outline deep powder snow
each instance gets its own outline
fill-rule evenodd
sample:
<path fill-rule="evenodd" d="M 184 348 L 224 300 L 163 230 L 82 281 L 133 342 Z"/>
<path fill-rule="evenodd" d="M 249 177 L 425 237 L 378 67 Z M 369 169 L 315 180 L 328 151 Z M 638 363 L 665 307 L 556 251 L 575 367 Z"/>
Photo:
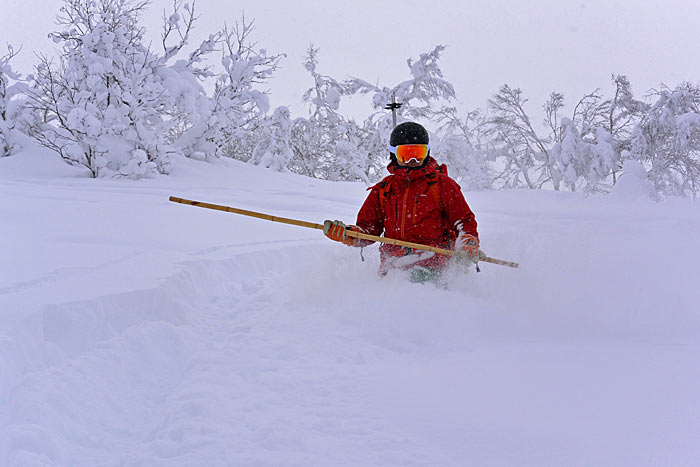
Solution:
<path fill-rule="evenodd" d="M 408 283 L 400 273 L 378 279 L 376 246 L 366 249 L 363 263 L 357 250 L 329 242 L 320 232 L 168 203 L 167 196 L 174 195 L 316 222 L 338 218 L 351 223 L 366 194 L 361 184 L 325 182 L 268 171 L 230 161 L 207 164 L 183 160 L 173 176 L 140 181 L 89 179 L 40 150 L 0 161 L 0 265 L 0 466 L 209 466 L 410 465 L 433 466 L 492 465 L 694 465 L 700 457 L 700 330 L 698 274 L 700 214 L 695 203 L 676 199 L 653 204 L 631 179 L 616 196 L 587 198 L 571 193 L 516 191 L 465 193 L 477 217 L 483 248 L 489 255 L 522 263 L 519 270 L 484 264 L 480 273 L 451 270 L 447 289 Z"/>

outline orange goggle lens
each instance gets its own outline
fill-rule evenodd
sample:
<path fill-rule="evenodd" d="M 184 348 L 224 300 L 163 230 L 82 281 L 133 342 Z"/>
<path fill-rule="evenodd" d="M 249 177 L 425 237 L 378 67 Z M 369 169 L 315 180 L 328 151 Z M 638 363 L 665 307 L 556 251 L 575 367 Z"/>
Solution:
<path fill-rule="evenodd" d="M 425 144 L 406 144 L 408 145 L 389 146 L 389 150 L 395 154 L 398 161 L 406 163 L 414 159 L 419 162 L 423 161 L 427 157 L 429 149 L 429 145 Z"/>

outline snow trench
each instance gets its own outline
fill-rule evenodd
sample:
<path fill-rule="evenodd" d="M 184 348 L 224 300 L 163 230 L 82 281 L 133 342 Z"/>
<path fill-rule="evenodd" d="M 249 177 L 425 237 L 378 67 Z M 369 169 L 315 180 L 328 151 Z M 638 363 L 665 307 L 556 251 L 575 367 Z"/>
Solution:
<path fill-rule="evenodd" d="M 365 251 L 366 263 L 352 249 L 313 245 L 241 253 L 224 260 L 191 260 L 157 287 L 13 313 L 17 317 L 0 343 L 3 355 L 0 464 L 45 466 L 144 465 L 442 465 L 489 464 L 582 465 L 616 459 L 636 466 L 671 459 L 683 462 L 698 451 L 688 443 L 696 434 L 698 409 L 648 409 L 659 397 L 670 400 L 671 390 L 655 377 L 687 378 L 688 395 L 700 387 L 697 376 L 671 371 L 668 360 L 690 361 L 694 328 L 663 325 L 651 315 L 639 314 L 633 325 L 630 310 L 586 310 L 586 306 L 549 307 L 531 274 L 484 267 L 483 273 L 450 271 L 446 288 L 408 283 L 401 273 L 378 280 L 376 250 Z M 608 441 L 642 408 L 645 431 L 617 444 Z M 665 444 L 650 453 L 638 447 L 663 431 Z M 571 439 L 564 434 L 575 418 L 582 435 Z M 634 384 L 655 386 L 654 392 L 634 391 Z M 591 381 L 605 381 L 607 390 L 595 390 Z M 556 287 L 555 275 L 536 278 Z"/>
<path fill-rule="evenodd" d="M 408 352 L 418 347 L 448 350 L 467 345 L 461 332 L 445 330 L 429 316 L 434 305 L 426 295 L 422 312 L 406 310 L 407 301 L 387 302 L 386 290 L 376 284 L 375 264 L 361 263 L 356 256 L 339 255 L 335 249 L 298 247 L 238 255 L 226 260 L 189 262 L 155 289 L 128 292 L 85 301 L 52 305 L 22 315 L 3 343 L 2 422 L 3 428 L 0 460 L 3 465 L 151 465 L 193 465 L 206 458 L 215 465 L 278 462 L 301 465 L 335 451 L 332 443 L 358 448 L 364 443 L 401 444 L 399 439 L 378 440 L 372 413 L 355 413 L 355 396 L 364 397 L 349 380 L 369 361 L 377 361 L 384 352 Z M 325 433 L 303 444 L 307 430 Z M 396 281 L 396 292 L 403 296 L 402 287 L 425 287 Z M 441 296 L 447 292 L 431 287 L 430 294 Z M 397 323 L 395 312 L 404 313 Z M 352 293 L 343 292 L 352 283 Z M 340 464 L 352 459 L 338 458 Z"/>

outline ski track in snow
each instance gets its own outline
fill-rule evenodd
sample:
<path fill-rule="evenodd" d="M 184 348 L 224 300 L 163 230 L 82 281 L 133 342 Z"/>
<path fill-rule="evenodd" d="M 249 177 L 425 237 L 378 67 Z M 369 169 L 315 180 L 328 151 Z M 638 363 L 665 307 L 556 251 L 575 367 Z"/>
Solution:
<path fill-rule="evenodd" d="M 487 253 L 523 263 L 519 271 L 483 264 L 483 273 L 451 271 L 447 289 L 409 283 L 399 274 L 376 279 L 377 248 L 365 249 L 366 263 L 355 250 L 332 244 L 304 230 L 166 203 L 168 193 L 229 204 L 319 222 L 325 217 L 352 219 L 365 190 L 353 184 L 329 184 L 236 165 L 226 176 L 206 184 L 196 177 L 140 183 L 60 179 L 47 183 L 21 179 L 0 187 L 9 203 L 0 212 L 21 222 L 6 226 L 16 251 L 2 253 L 17 265 L 17 273 L 0 275 L 0 305 L 4 318 L 0 331 L 0 466 L 232 466 L 695 465 L 700 457 L 700 334 L 698 274 L 686 259 L 698 257 L 699 217 L 693 207 L 587 200 L 563 194 L 519 192 L 469 194 Z"/>
<path fill-rule="evenodd" d="M 245 256 L 212 275 L 211 271 L 223 266 L 201 264 L 163 287 L 159 293 L 134 293 L 48 308 L 41 315 L 42 334 L 56 356 L 64 355 L 48 366 L 25 374 L 9 396 L 11 408 L 6 444 L 9 451 L 21 452 L 13 461 L 31 464 L 56 460 L 67 465 L 199 465 L 204 458 L 213 465 L 309 465 L 321 462 L 336 465 L 426 465 L 436 460 L 426 456 L 419 442 L 396 434 L 385 426 L 365 388 L 374 371 L 367 371 L 366 359 L 379 359 L 384 349 L 364 341 L 361 331 L 339 322 L 325 303 L 279 303 L 275 293 L 293 261 L 283 251 Z M 81 448 L 65 459 L 56 436 L 78 443 Z M 268 275 L 264 264 L 283 258 L 281 274 Z M 142 316 L 149 305 L 167 310 L 167 316 Z M 228 272 L 247 273 L 251 277 L 236 283 L 226 277 Z M 60 435 L 36 429 L 42 424 L 62 427 Z M 411 343 L 400 340 L 390 345 L 404 351 Z M 104 451 L 120 453 L 111 459 Z M 154 338 L 159 346 L 149 345 Z"/>

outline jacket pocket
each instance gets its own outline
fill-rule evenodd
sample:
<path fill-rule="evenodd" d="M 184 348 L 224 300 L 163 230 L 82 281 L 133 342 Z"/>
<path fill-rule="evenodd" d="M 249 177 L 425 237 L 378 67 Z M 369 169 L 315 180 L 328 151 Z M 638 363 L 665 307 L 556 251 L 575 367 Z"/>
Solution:
<path fill-rule="evenodd" d="M 435 203 L 433 199 L 428 194 L 425 193 L 416 195 L 416 202 L 414 207 L 413 224 L 419 226 L 425 222 L 431 222 L 436 219 L 441 226 L 442 224 L 442 214 L 439 207 Z"/>

